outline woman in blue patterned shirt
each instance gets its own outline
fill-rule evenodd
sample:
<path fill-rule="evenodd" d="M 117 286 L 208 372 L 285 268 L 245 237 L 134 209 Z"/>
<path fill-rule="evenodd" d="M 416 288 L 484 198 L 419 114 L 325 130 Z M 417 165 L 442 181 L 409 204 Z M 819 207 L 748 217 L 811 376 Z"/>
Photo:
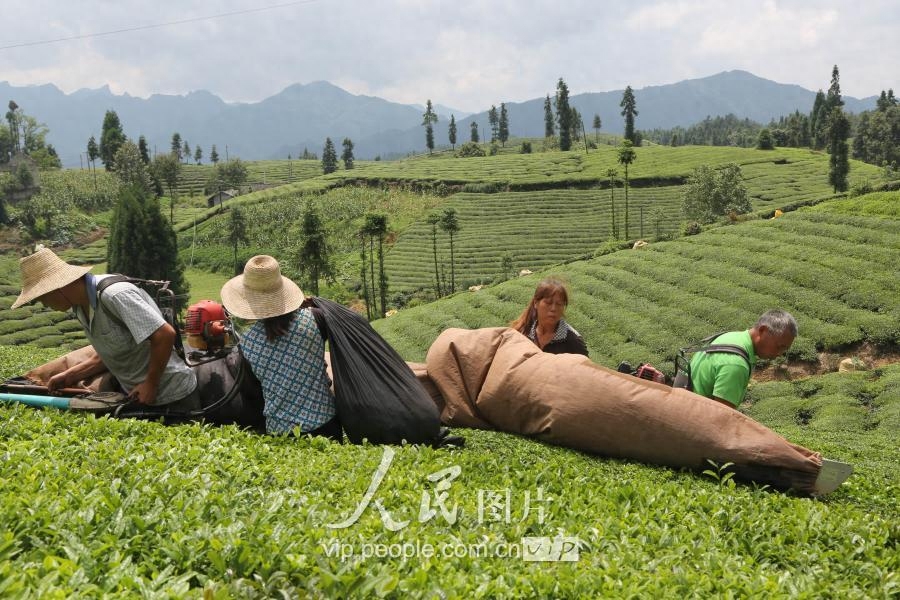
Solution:
<path fill-rule="evenodd" d="M 278 260 L 266 255 L 258 255 L 247 261 L 243 274 L 228 281 L 221 290 L 222 302 L 228 312 L 237 318 L 257 320 L 240 339 L 240 347 L 254 374 L 260 382 L 263 390 L 266 430 L 270 433 L 293 433 L 297 427 L 303 434 L 322 435 L 341 441 L 342 435 L 324 359 L 324 342 L 310 308 L 300 308 L 306 297 L 293 281 L 281 275 Z"/>

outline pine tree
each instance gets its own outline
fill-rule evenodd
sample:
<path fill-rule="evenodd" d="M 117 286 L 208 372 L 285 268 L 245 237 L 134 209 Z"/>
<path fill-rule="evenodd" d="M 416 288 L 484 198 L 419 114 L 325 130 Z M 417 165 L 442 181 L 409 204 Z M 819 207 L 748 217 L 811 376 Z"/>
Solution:
<path fill-rule="evenodd" d="M 298 269 L 305 277 L 305 283 L 309 285 L 313 295 L 319 295 L 319 280 L 333 281 L 334 277 L 334 272 L 330 255 L 330 250 L 327 240 L 327 233 L 318 212 L 312 203 L 308 203 L 303 215 L 302 234 L 302 243 L 298 256 Z"/>
<path fill-rule="evenodd" d="M 493 104 L 488 113 L 488 119 L 491 131 L 491 137 L 490 141 L 493 142 L 497 141 L 499 137 L 499 118 L 497 109 Z"/>
<path fill-rule="evenodd" d="M 426 126 L 426 146 L 431 154 L 434 148 L 434 137 L 433 124 L 438 122 L 438 118 L 433 109 L 432 104 L 430 99 L 428 99 L 426 105 L 426 111 L 423 116 L 423 120 L 422 125 Z"/>
<path fill-rule="evenodd" d="M 216 165 L 219 161 L 219 156 L 215 144 L 213 144 L 211 148 L 210 157 L 210 162 L 214 164 L 212 165 Z"/>
<path fill-rule="evenodd" d="M 470 141 L 475 143 L 479 143 L 479 138 L 478 127 L 477 123 L 473 120 L 470 127 Z"/>
<path fill-rule="evenodd" d="M 161 214 L 158 202 L 147 193 L 135 187 L 127 186 L 122 189 L 111 220 L 110 231 L 107 253 L 108 271 L 145 279 L 171 281 L 170 288 L 177 294 L 187 294 L 190 288 L 184 276 L 184 265 L 178 255 L 177 238 L 173 229 Z"/>
<path fill-rule="evenodd" d="M 203 155 L 202 147 L 198 144 L 195 149 L 194 156 L 194 160 L 197 165 L 201 164 Z"/>
<path fill-rule="evenodd" d="M 498 128 L 498 139 L 504 147 L 506 142 L 509 138 L 509 123 L 508 112 L 505 103 L 501 103 Z"/>
<path fill-rule="evenodd" d="M 192 156 L 191 147 L 187 141 L 185 140 L 183 145 L 182 152 L 183 159 L 185 163 L 189 162 Z"/>
<path fill-rule="evenodd" d="M 595 114 L 593 120 L 593 124 L 592 126 L 595 131 L 595 140 L 599 145 L 599 131 L 601 128 L 602 122 L 599 114 Z"/>
<path fill-rule="evenodd" d="M 453 150 L 455 150 L 455 145 L 457 141 L 457 128 L 454 115 L 451 115 L 448 131 L 448 135 L 449 141 Z"/>
<path fill-rule="evenodd" d="M 344 162 L 344 167 L 348 170 L 353 169 L 354 165 L 354 159 L 353 150 L 354 146 L 352 141 L 348 138 L 344 138 L 343 143 L 342 161 Z"/>
<path fill-rule="evenodd" d="M 569 89 L 561 77 L 557 84 L 557 88 L 555 104 L 557 115 L 557 122 L 559 129 L 559 143 L 561 151 L 568 151 L 571 147 L 571 138 L 572 116 L 569 103 Z"/>
<path fill-rule="evenodd" d="M 334 173 L 337 169 L 337 157 L 335 147 L 329 136 L 326 140 L 323 150 L 322 165 L 324 174 Z"/>
<path fill-rule="evenodd" d="M 545 138 L 553 137 L 555 134 L 554 118 L 551 101 L 549 94 L 546 97 L 544 104 L 544 108 Z"/>
<path fill-rule="evenodd" d="M 630 85 L 625 88 L 620 106 L 623 109 L 621 115 L 625 117 L 625 128 L 624 137 L 636 145 L 635 130 L 635 117 L 639 114 L 636 108 L 636 100 Z"/>
<path fill-rule="evenodd" d="M 850 132 L 850 124 L 840 105 L 832 107 L 828 120 L 828 133 L 830 157 L 829 166 L 829 181 L 835 192 L 844 192 L 848 189 L 849 159 L 849 149 L 847 140 Z"/>
<path fill-rule="evenodd" d="M 115 156 L 119 149 L 126 139 L 119 117 L 115 111 L 107 110 L 105 115 L 102 127 L 101 138 L 99 145 L 100 158 L 108 172 L 114 170 L 114 162 Z"/>
<path fill-rule="evenodd" d="M 238 206 L 233 206 L 230 211 L 230 217 L 228 221 L 227 237 L 233 248 L 233 253 L 234 275 L 240 275 L 242 268 L 238 261 L 238 249 L 241 244 L 247 244 L 249 240 L 247 234 L 247 227 L 245 218 L 242 209 Z"/>
<path fill-rule="evenodd" d="M 171 152 L 176 158 L 180 163 L 183 158 L 183 150 L 182 139 L 179 132 L 175 132 L 172 137 L 170 147 L 171 145 Z"/>
<path fill-rule="evenodd" d="M 149 153 L 148 145 L 146 139 L 144 135 L 139 135 L 138 147 L 141 158 L 145 165 L 149 165 L 151 161 Z"/>
<path fill-rule="evenodd" d="M 143 161 L 137 146 L 129 140 L 121 145 L 114 158 L 114 172 L 124 187 L 131 187 L 143 194 L 150 194 L 153 188 L 152 182 L 149 171 Z"/>

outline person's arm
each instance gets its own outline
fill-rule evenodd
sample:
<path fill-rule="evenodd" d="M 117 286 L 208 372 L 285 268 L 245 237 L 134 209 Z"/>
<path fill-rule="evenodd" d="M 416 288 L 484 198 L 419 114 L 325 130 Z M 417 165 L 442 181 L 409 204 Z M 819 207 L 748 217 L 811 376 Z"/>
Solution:
<path fill-rule="evenodd" d="M 129 396 L 142 404 L 153 404 L 156 398 L 160 380 L 172 351 L 175 337 L 175 331 L 170 324 L 165 323 L 149 336 L 150 348 L 150 355 L 147 373 L 144 381 L 134 386 Z"/>
<path fill-rule="evenodd" d="M 54 392 L 60 389 L 73 386 L 78 382 L 98 374 L 103 373 L 107 369 L 99 355 L 95 353 L 92 357 L 61 372 L 51 377 L 47 383 L 47 387 L 50 392 Z"/>

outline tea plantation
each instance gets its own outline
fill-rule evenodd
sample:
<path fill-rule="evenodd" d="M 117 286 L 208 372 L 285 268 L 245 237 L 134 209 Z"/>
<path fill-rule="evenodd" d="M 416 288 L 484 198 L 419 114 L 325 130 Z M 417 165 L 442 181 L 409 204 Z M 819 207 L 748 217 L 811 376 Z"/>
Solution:
<path fill-rule="evenodd" d="M 382 447 L 339 445 L 327 441 L 260 436 L 228 427 L 161 425 L 10 406 L 0 408 L 0 558 L 0 596 L 24 598 L 110 597 L 183 598 L 345 597 L 349 598 L 674 597 L 689 596 L 891 598 L 900 591 L 900 500 L 896 432 L 900 425 L 900 369 L 896 366 L 865 373 L 828 375 L 799 381 L 757 384 L 749 413 L 792 440 L 854 464 L 857 472 L 833 494 L 820 501 L 742 485 L 711 473 L 699 475 L 591 456 L 500 433 L 466 430 L 467 447 L 458 451 L 399 446 L 376 496 L 392 521 L 409 524 L 392 532 L 373 503 L 352 526 L 337 528 L 356 509 L 384 455 Z M 523 537 L 577 537 L 577 561 L 540 563 L 522 560 Z M 10 376 L 57 353 L 25 347 L 0 349 L 0 376 Z M 453 468 L 459 471 L 444 496 L 446 512 L 439 511 L 433 474 Z M 432 499 L 433 519 L 417 519 L 424 496 Z M 796 417 L 800 407 L 814 416 L 801 426 Z M 498 512 L 484 498 L 504 499 Z"/>
<path fill-rule="evenodd" d="M 262 436 L 230 427 L 178 426 L 0 404 L 0 597 L 29 598 L 414 598 L 771 597 L 900 598 L 900 363 L 852 372 L 753 382 L 742 410 L 792 441 L 854 465 L 856 472 L 837 492 L 819 500 L 736 483 L 717 464 L 701 475 L 589 455 L 497 432 L 458 430 L 468 440 L 464 449 L 338 445 L 325 440 Z M 251 166 L 255 177 L 286 183 L 208 209 L 199 198 L 178 201 L 175 220 L 195 300 L 213 296 L 232 271 L 233 254 L 223 234 L 230 206 L 244 207 L 250 241 L 238 258 L 272 252 L 294 278 L 300 219 L 308 202 L 316 206 L 330 231 L 343 292 L 358 275 L 358 228 L 370 210 L 391 215 L 386 267 L 392 294 L 414 304 L 372 324 L 407 360 L 422 360 L 431 342 L 447 327 L 503 326 L 522 311 L 540 278 L 552 273 L 567 280 L 572 293 L 566 319 L 585 336 L 593 361 L 613 367 L 620 361 L 651 362 L 669 372 L 675 349 L 716 331 L 749 326 L 762 311 L 778 305 L 797 315 L 801 335 L 778 368 L 801 364 L 833 371 L 838 357 L 862 350 L 896 357 L 900 318 L 900 192 L 831 199 L 825 154 L 785 148 L 770 152 L 733 148 L 639 148 L 629 193 L 630 240 L 640 235 L 652 243 L 636 251 L 613 237 L 608 169 L 619 167 L 612 147 L 588 152 L 517 154 L 509 147 L 496 156 L 460 159 L 446 152 L 394 162 L 359 163 L 355 169 L 317 177 L 318 161 L 269 161 Z M 33 305 L 9 310 L 19 288 L 17 256 L 0 253 L 0 378 L 10 378 L 85 342 L 74 319 Z M 679 238 L 681 188 L 693 166 L 739 162 L 755 211 L 749 219 Z M 424 304 L 433 283 L 433 237 L 427 214 L 455 207 L 462 227 L 455 240 L 457 289 L 477 283 L 501 282 Z M 67 260 L 104 267 L 104 239 L 60 251 Z M 525 561 L 533 537 L 557 541 L 556 562 Z M 104 178 L 91 196 L 91 178 L 82 173 L 74 187 L 101 206 L 114 183 Z M 185 168 L 184 196 L 213 170 L 210 166 Z M 850 180 L 877 179 L 880 170 L 854 161 Z M 386 475 L 366 508 L 358 512 L 380 464 Z M 623 230 L 624 189 L 614 191 L 618 229 Z M 449 260 L 446 235 L 438 233 L 440 261 Z M 790 209 L 813 203 L 770 220 L 774 208 Z M 504 269 L 536 271 L 521 278 Z"/>

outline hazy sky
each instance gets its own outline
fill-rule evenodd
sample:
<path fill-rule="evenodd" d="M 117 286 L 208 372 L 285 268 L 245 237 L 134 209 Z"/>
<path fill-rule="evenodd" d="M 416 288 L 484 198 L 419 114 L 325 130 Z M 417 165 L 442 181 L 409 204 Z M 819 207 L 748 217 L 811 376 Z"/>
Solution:
<path fill-rule="evenodd" d="M 842 93 L 857 97 L 871 96 L 890 86 L 900 92 L 900 3 L 895 0 L 688 0 L 612 2 L 587 0 L 1 0 L 0 11 L 0 79 L 18 85 L 53 83 L 66 92 L 109 85 L 113 92 L 145 97 L 154 93 L 181 94 L 204 88 L 229 101 L 256 102 L 294 84 L 325 79 L 355 94 L 373 95 L 397 102 L 423 104 L 425 100 L 474 113 L 499 102 L 520 102 L 552 92 L 559 77 L 566 79 L 572 94 L 659 85 L 739 68 L 781 83 L 795 83 L 812 90 L 828 88 L 832 65 L 840 67 Z"/>

